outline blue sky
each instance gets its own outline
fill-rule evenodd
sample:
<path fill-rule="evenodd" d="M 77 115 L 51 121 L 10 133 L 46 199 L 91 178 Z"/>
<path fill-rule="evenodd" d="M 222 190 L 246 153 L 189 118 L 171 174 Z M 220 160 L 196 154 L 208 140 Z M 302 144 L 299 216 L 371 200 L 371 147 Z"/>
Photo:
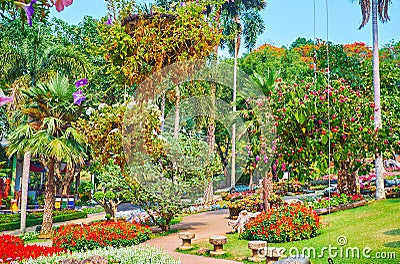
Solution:
<path fill-rule="evenodd" d="M 314 38 L 314 15 L 313 0 L 267 0 L 267 7 L 262 12 L 266 27 L 265 31 L 258 39 L 257 46 L 265 43 L 269 43 L 278 46 L 288 46 L 298 37 Z M 368 45 L 372 44 L 371 35 L 371 23 L 367 24 L 363 29 L 357 30 L 361 20 L 360 8 L 357 0 L 353 4 L 351 0 L 328 0 L 329 12 L 329 40 L 335 43 L 352 43 L 356 41 L 364 42 Z M 99 19 L 107 13 L 105 0 L 74 0 L 73 4 L 60 13 L 52 9 L 52 14 L 65 20 L 70 23 L 77 23 L 81 21 L 85 15 L 89 15 Z M 394 1 L 390 8 L 391 21 L 385 24 L 379 23 L 379 31 L 380 45 L 387 43 L 392 40 L 400 41 L 400 1 Z M 326 11 L 325 0 L 315 0 L 316 4 L 316 38 L 326 39 L 327 34 Z"/>

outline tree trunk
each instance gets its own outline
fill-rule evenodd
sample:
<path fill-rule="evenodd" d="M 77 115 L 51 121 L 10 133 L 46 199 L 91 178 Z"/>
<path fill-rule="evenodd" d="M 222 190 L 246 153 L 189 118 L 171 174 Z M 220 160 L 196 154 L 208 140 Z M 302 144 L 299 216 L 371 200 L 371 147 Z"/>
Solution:
<path fill-rule="evenodd" d="M 25 234 L 26 230 L 26 217 L 27 211 L 28 189 L 29 178 L 30 170 L 30 165 L 31 155 L 30 151 L 26 151 L 24 155 L 23 170 L 22 177 L 21 208 L 21 219 L 20 232 Z"/>
<path fill-rule="evenodd" d="M 249 171 L 249 179 L 250 177 L 249 182 L 250 190 L 253 190 L 253 171 L 251 168 Z"/>
<path fill-rule="evenodd" d="M 41 232 L 39 236 L 39 238 L 51 238 L 53 234 L 52 227 L 53 222 L 53 218 L 52 214 L 55 200 L 55 186 L 54 182 L 55 174 L 55 161 L 52 157 L 49 162 L 48 170 L 47 179 L 45 186 L 45 201 L 43 219 Z"/>
<path fill-rule="evenodd" d="M 262 197 L 264 206 L 264 210 L 265 212 L 269 211 L 270 207 L 269 199 L 271 194 L 273 193 L 273 187 L 272 176 L 271 176 L 267 174 L 263 179 L 262 182 Z"/>
<path fill-rule="evenodd" d="M 175 91 L 176 95 L 175 110 L 174 128 L 174 132 L 173 137 L 177 139 L 179 134 L 180 128 L 180 91 L 179 85 L 180 84 L 176 85 Z"/>
<path fill-rule="evenodd" d="M 204 193 L 204 203 L 207 204 L 213 201 L 213 189 L 212 180 L 208 180 L 205 186 Z"/>
<path fill-rule="evenodd" d="M 66 172 L 64 178 L 63 176 L 62 185 L 62 195 L 68 195 L 70 190 L 71 185 L 74 179 L 80 171 L 80 167 L 75 167 L 75 164 L 67 164 Z"/>
<path fill-rule="evenodd" d="M 233 113 L 235 116 L 236 110 L 236 97 L 237 75 L 237 61 L 238 53 L 240 45 L 240 37 L 241 33 L 239 31 L 235 39 L 234 58 L 234 70 L 233 91 L 233 96 L 232 100 L 233 104 Z M 232 138 L 231 163 L 232 161 L 231 168 L 231 179 L 230 183 L 231 187 L 234 187 L 236 182 L 236 125 L 234 122 L 232 125 Z M 240 22 L 238 22 L 239 18 L 237 16 L 236 21 L 240 26 Z"/>
<path fill-rule="evenodd" d="M 373 76 L 374 98 L 375 109 L 374 114 L 374 128 L 382 129 L 381 113 L 380 92 L 380 83 L 379 60 L 378 32 L 378 0 L 372 0 L 372 24 L 373 46 Z M 383 163 L 381 149 L 376 154 L 375 164 L 376 178 L 376 200 L 385 199 L 384 183 L 383 174 Z"/>
<path fill-rule="evenodd" d="M 357 194 L 358 192 L 357 184 L 358 176 L 356 171 L 349 173 L 350 161 L 340 161 L 339 164 L 340 167 L 338 173 L 338 192 L 340 193 L 344 193 L 350 195 Z"/>

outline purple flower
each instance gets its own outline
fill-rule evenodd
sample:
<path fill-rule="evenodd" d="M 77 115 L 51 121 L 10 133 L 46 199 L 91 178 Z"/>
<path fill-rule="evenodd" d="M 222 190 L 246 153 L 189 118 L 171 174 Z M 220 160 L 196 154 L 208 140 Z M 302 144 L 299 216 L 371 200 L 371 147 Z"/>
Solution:
<path fill-rule="evenodd" d="M 256 161 L 259 161 L 260 159 L 258 155 L 256 157 Z"/>
<path fill-rule="evenodd" d="M 186 6 L 185 2 L 181 2 L 180 5 L 181 7 Z"/>
<path fill-rule="evenodd" d="M 10 103 L 14 100 L 13 99 L 12 97 L 8 97 L 4 95 L 1 95 L 0 93 L 0 107 L 8 103 Z"/>
<path fill-rule="evenodd" d="M 38 0 L 33 0 L 28 4 L 27 4 L 19 2 L 15 2 L 15 5 L 21 8 L 23 8 L 26 14 L 28 23 L 31 27 L 32 26 L 32 22 L 31 18 L 34 12 L 34 10 L 33 3 L 34 5 L 37 1 Z"/>
<path fill-rule="evenodd" d="M 86 99 L 85 95 L 84 97 L 81 90 L 76 91 L 74 94 L 73 92 L 73 96 L 74 104 L 78 105 L 82 105 L 80 104 Z"/>
<path fill-rule="evenodd" d="M 110 16 L 108 20 L 107 21 L 106 23 L 105 21 L 105 25 L 112 25 L 112 19 Z"/>
<path fill-rule="evenodd" d="M 75 82 L 75 83 L 76 88 L 80 88 L 78 87 L 84 86 L 88 84 L 88 80 L 86 78 L 82 78 L 84 79 L 81 79 Z"/>

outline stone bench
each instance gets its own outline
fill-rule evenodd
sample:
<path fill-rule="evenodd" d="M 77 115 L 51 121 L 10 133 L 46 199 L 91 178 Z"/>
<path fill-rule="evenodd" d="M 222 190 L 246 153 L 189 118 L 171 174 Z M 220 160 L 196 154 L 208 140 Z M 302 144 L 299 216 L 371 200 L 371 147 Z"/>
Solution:
<path fill-rule="evenodd" d="M 256 262 L 261 262 L 266 258 L 258 253 L 262 249 L 267 247 L 267 242 L 265 241 L 249 241 L 248 244 L 248 248 L 252 250 L 252 256 L 248 258 L 249 261 Z"/>
<path fill-rule="evenodd" d="M 283 257 L 283 254 L 285 250 L 284 248 L 268 247 L 265 248 L 261 250 L 260 249 L 260 254 L 265 257 L 266 262 L 267 264 L 271 264 L 279 260 L 279 258 Z"/>
<path fill-rule="evenodd" d="M 223 249 L 223 245 L 227 243 L 227 237 L 225 236 L 213 236 L 209 238 L 209 243 L 213 245 L 214 246 L 214 250 L 209 252 L 211 256 L 217 255 L 221 255 L 225 254 L 225 251 Z"/>
<path fill-rule="evenodd" d="M 179 238 L 182 239 L 182 245 L 178 248 L 181 250 L 188 250 L 193 248 L 192 243 L 191 245 L 191 240 L 195 238 L 195 234 L 193 233 L 185 232 L 183 233 L 179 233 Z"/>

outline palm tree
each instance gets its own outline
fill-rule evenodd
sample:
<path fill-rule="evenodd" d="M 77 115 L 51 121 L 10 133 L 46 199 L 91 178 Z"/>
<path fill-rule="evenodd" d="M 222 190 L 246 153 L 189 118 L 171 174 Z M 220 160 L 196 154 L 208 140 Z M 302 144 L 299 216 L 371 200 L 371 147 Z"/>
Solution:
<path fill-rule="evenodd" d="M 39 32 L 38 36 L 33 39 L 26 39 L 21 43 L 16 44 L 11 41 L 7 41 L 0 45 L 0 65 L 2 65 L 0 72 L 0 77 L 6 82 L 10 84 L 20 81 L 25 87 L 34 86 L 39 81 L 44 81 L 48 80 L 58 72 L 73 79 L 77 79 L 81 77 L 85 77 L 89 70 L 89 64 L 85 56 L 81 52 L 70 47 L 66 47 L 59 45 L 53 45 L 48 37 L 41 37 Z"/>
<path fill-rule="evenodd" d="M 86 75 L 89 70 L 89 64 L 86 58 L 81 52 L 76 50 L 71 47 L 66 47 L 59 45 L 54 45 L 55 41 L 53 36 L 49 32 L 49 27 L 42 28 L 35 24 L 33 28 L 27 27 L 23 28 L 16 22 L 1 24 L 5 31 L 9 32 L 4 34 L 0 46 L 0 65 L 2 65 L 0 72 L 0 78 L 6 83 L 11 84 L 13 91 L 14 102 L 8 111 L 12 117 L 8 119 L 13 123 L 9 125 L 16 127 L 19 122 L 24 123 L 18 106 L 23 105 L 20 90 L 31 86 L 34 87 L 38 81 L 45 81 L 59 72 L 73 79 Z M 27 191 L 27 184 L 29 176 L 29 170 L 23 170 L 22 180 L 23 184 L 22 189 Z M 24 231 L 24 224 L 26 215 L 23 207 L 21 214 L 21 231 Z M 30 154 L 24 154 L 24 167 L 29 167 L 25 163 L 30 164 Z M 27 200 L 27 192 L 22 193 L 22 200 Z"/>
<path fill-rule="evenodd" d="M 30 151 L 31 155 L 40 159 L 41 163 L 48 169 L 45 190 L 45 202 L 41 237 L 46 238 L 51 237 L 52 233 L 52 214 L 55 197 L 55 181 L 56 167 L 59 162 L 63 161 L 69 164 L 82 164 L 86 155 L 85 154 L 84 141 L 78 132 L 72 126 L 72 122 L 76 121 L 80 115 L 82 108 L 73 103 L 73 94 L 76 88 L 72 85 L 70 85 L 67 78 L 57 75 L 46 84 L 41 83 L 34 87 L 27 89 L 23 89 L 22 93 L 25 99 L 22 108 L 22 113 L 26 121 L 22 123 L 8 135 L 9 145 L 7 149 L 8 156 L 14 154 L 21 155 L 25 152 Z"/>
<path fill-rule="evenodd" d="M 373 46 L 373 77 L 374 99 L 375 108 L 374 115 L 374 129 L 381 129 L 382 127 L 381 109 L 380 96 L 380 83 L 379 60 L 378 31 L 378 15 L 381 22 L 386 22 L 390 20 L 388 13 L 388 8 L 391 1 L 389 0 L 359 0 L 360 5 L 363 19 L 361 24 L 360 29 L 368 23 L 372 11 L 372 24 Z M 383 167 L 382 152 L 377 152 L 375 161 L 376 181 L 376 199 L 385 199 L 384 183 L 383 174 Z"/>
<path fill-rule="evenodd" d="M 258 34 L 259 35 L 264 31 L 264 24 L 259 12 L 264 8 L 266 4 L 264 0 L 239 0 L 235 1 L 228 1 L 223 4 L 221 11 L 221 15 L 224 27 L 224 35 L 228 36 L 230 35 L 234 35 L 234 40 L 228 40 L 227 43 L 230 53 L 233 53 L 234 57 L 234 66 L 233 99 L 232 97 L 233 105 L 233 112 L 236 112 L 236 95 L 237 73 L 237 60 L 241 42 L 242 34 L 245 36 L 245 47 L 249 50 L 253 49 L 255 45 Z M 236 160 L 235 156 L 236 142 L 236 125 L 232 124 L 232 163 L 230 183 L 232 188 L 235 184 L 236 180 Z"/>

